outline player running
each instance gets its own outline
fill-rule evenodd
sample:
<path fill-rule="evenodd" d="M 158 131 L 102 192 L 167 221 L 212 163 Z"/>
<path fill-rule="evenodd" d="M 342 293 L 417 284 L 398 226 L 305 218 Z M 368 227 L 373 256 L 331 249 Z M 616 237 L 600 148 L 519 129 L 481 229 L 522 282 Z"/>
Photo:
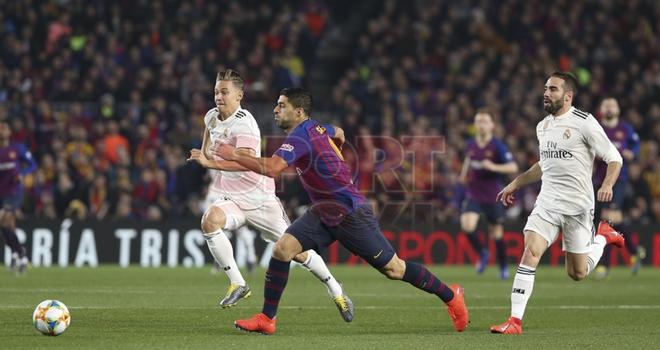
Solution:
<path fill-rule="evenodd" d="M 604 221 L 600 223 L 595 237 L 593 220 L 594 208 L 594 196 L 592 182 L 592 173 L 595 155 L 608 164 L 605 178 L 597 194 L 598 201 L 611 202 L 613 188 L 622 165 L 622 157 L 593 116 L 571 106 L 577 91 L 577 83 L 572 73 L 554 72 L 547 81 L 543 98 L 544 110 L 550 114 L 539 122 L 536 129 L 540 152 L 540 160 L 524 173 L 518 176 L 496 196 L 507 206 L 514 204 L 514 193 L 521 187 L 542 180 L 542 186 L 533 210 L 524 228 L 525 240 L 525 249 L 514 279 L 511 295 L 511 316 L 505 323 L 490 327 L 492 333 L 522 334 L 522 320 L 526 305 L 533 291 L 535 271 L 544 252 L 556 239 L 561 230 L 563 234 L 562 250 L 566 251 L 566 267 L 568 275 L 575 281 L 581 281 L 594 270 L 607 244 L 624 246 L 624 238 Z"/>
<path fill-rule="evenodd" d="M 462 286 L 456 285 L 447 286 L 422 265 L 401 260 L 395 253 L 392 247 L 382 234 L 372 209 L 353 183 L 350 171 L 339 149 L 344 142 L 344 134 L 342 129 L 328 125 L 322 125 L 309 117 L 312 105 L 312 96 L 307 90 L 299 88 L 282 89 L 274 111 L 276 124 L 288 133 L 288 137 L 271 158 L 260 158 L 239 151 L 228 145 L 222 145 L 218 151 L 224 159 L 234 160 L 239 164 L 258 173 L 271 177 L 276 177 L 289 166 L 295 166 L 304 187 L 312 201 L 312 208 L 293 223 L 276 244 L 268 268 L 265 281 L 264 301 L 262 312 L 249 319 L 235 321 L 235 327 L 246 331 L 273 334 L 276 329 L 276 316 L 279 302 L 288 280 L 290 262 L 298 253 L 312 249 L 319 251 L 337 240 L 351 252 L 358 255 L 390 279 L 403 280 L 422 290 L 437 296 L 445 302 L 456 330 L 460 332 L 466 328 L 469 319 Z"/>
<path fill-rule="evenodd" d="M 5 243 L 11 250 L 11 262 L 10 267 L 12 271 L 23 274 L 26 271 L 29 263 L 25 246 L 19 242 L 16 232 L 16 219 L 15 212 L 21 205 L 22 201 L 23 189 L 22 180 L 24 176 L 35 171 L 37 166 L 31 154 L 24 145 L 10 142 L 11 130 L 9 124 L 4 121 L 0 121 L 0 228 Z"/>
<path fill-rule="evenodd" d="M 503 142 L 493 137 L 494 124 L 491 113 L 485 110 L 481 110 L 476 113 L 474 123 L 476 131 L 475 139 L 467 141 L 465 158 L 460 177 L 462 183 L 466 184 L 467 190 L 466 198 L 462 205 L 462 212 L 460 217 L 461 229 L 467 236 L 473 248 L 480 255 L 476 267 L 477 273 L 483 273 L 488 263 L 489 253 L 488 246 L 483 246 L 476 232 L 480 214 L 484 214 L 488 223 L 489 237 L 494 240 L 500 273 L 500 279 L 508 279 L 509 275 L 505 247 L 503 240 L 503 223 L 505 214 L 503 205 L 496 199 L 496 195 L 502 188 L 502 174 L 510 174 L 518 172 L 518 167 L 507 147 Z"/>
<path fill-rule="evenodd" d="M 626 161 L 632 161 L 638 155 L 640 148 L 640 141 L 638 136 L 631 125 L 619 119 L 620 109 L 617 100 L 613 98 L 605 98 L 600 105 L 600 111 L 602 118 L 601 123 L 606 134 Z M 606 203 L 596 203 L 596 217 L 609 221 L 616 230 L 624 234 L 631 233 L 625 219 L 624 221 L 622 211 L 625 199 L 628 174 L 626 163 L 624 163 L 617 181 L 614 185 L 612 202 Z M 634 276 L 641 266 L 641 261 L 645 256 L 645 251 L 643 247 L 639 247 L 630 239 L 625 239 L 625 246 L 631 257 L 631 269 Z M 610 256 L 611 246 L 606 246 L 600 264 L 593 275 L 600 280 L 608 275 L 610 264 Z M 599 188 L 605 178 L 606 164 L 597 160 L 595 173 L 593 179 L 595 189 Z"/>
<path fill-rule="evenodd" d="M 274 193 L 275 186 L 273 179 L 255 173 L 235 162 L 219 159 L 212 153 L 220 144 L 231 144 L 239 155 L 260 156 L 261 148 L 261 139 L 259 127 L 251 113 L 239 105 L 243 96 L 244 81 L 239 74 L 232 70 L 225 70 L 217 75 L 214 91 L 216 107 L 208 111 L 204 119 L 206 127 L 201 150 L 192 148 L 190 159 L 207 168 L 221 170 L 215 177 L 210 190 L 223 194 L 203 214 L 201 225 L 203 233 L 210 251 L 230 280 L 230 285 L 226 295 L 220 302 L 221 307 L 226 308 L 234 306 L 242 299 L 251 296 L 251 291 L 238 268 L 234 256 L 231 244 L 224 232 L 228 230 L 235 230 L 246 224 L 260 231 L 264 240 L 275 242 L 280 238 L 290 222 L 279 200 Z M 325 284 L 343 319 L 349 323 L 353 318 L 353 302 L 344 294 L 341 286 L 332 275 L 319 255 L 310 250 L 296 255 L 295 260 L 303 265 Z"/>

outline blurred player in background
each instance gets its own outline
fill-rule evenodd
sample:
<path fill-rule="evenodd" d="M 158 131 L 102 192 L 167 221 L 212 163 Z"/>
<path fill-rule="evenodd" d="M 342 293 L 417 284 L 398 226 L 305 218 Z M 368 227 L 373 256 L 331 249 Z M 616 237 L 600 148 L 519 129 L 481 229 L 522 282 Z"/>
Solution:
<path fill-rule="evenodd" d="M 272 335 L 276 330 L 276 315 L 280 300 L 289 278 L 290 263 L 299 253 L 313 249 L 320 251 L 337 240 L 351 252 L 359 256 L 390 279 L 406 281 L 415 287 L 440 298 L 445 304 L 456 330 L 462 332 L 467 326 L 469 319 L 462 286 L 457 285 L 447 286 L 425 267 L 417 263 L 401 260 L 382 233 L 370 205 L 354 184 L 351 172 L 344 160 L 340 150 L 345 140 L 343 130 L 331 125 L 322 125 L 310 118 L 313 97 L 307 90 L 299 88 L 282 89 L 274 111 L 276 124 L 289 135 L 272 157 L 266 158 L 246 154 L 226 144 L 218 149 L 222 158 L 234 160 L 247 168 L 270 177 L 279 176 L 282 171 L 290 166 L 295 166 L 302 183 L 312 202 L 312 207 L 292 224 L 275 246 L 266 275 L 262 312 L 247 320 L 236 320 L 235 327 L 247 331 Z"/>
<path fill-rule="evenodd" d="M 515 173 L 518 171 L 518 167 L 505 144 L 501 141 L 493 137 L 494 125 L 491 113 L 484 109 L 477 112 L 474 123 L 476 131 L 475 138 L 467 141 L 466 156 L 459 179 L 466 187 L 466 198 L 462 205 L 462 212 L 460 217 L 461 229 L 466 234 L 473 248 L 480 255 L 476 267 L 477 273 L 483 273 L 488 263 L 489 253 L 488 245 L 483 245 L 476 231 L 480 215 L 483 213 L 488 223 L 489 238 L 495 241 L 497 260 L 500 270 L 499 275 L 501 279 L 508 279 L 507 257 L 503 240 L 503 223 L 505 214 L 503 205 L 496 198 L 498 192 L 503 188 L 502 175 Z"/>
<path fill-rule="evenodd" d="M 611 202 L 605 203 L 596 203 L 596 217 L 610 222 L 615 229 L 625 235 L 631 232 L 628 226 L 628 221 L 623 216 L 623 208 L 627 192 L 628 177 L 627 162 L 632 162 L 639 153 L 640 145 L 639 137 L 630 124 L 619 119 L 620 113 L 620 108 L 616 99 L 610 97 L 603 100 L 600 105 L 601 123 L 606 134 L 621 154 L 624 160 L 620 175 L 613 188 L 613 198 Z M 639 247 L 630 239 L 625 239 L 625 246 L 631 257 L 631 265 L 632 273 L 636 274 L 641 265 L 641 261 L 645 256 L 645 251 L 643 247 Z M 606 246 L 599 265 L 594 275 L 598 279 L 606 278 L 609 271 L 611 246 Z M 605 177 L 607 165 L 603 162 L 597 161 L 593 181 L 595 190 L 600 187 Z"/>
<path fill-rule="evenodd" d="M 592 177 L 595 155 L 607 163 L 606 175 L 597 194 L 598 201 L 607 202 L 612 200 L 614 186 L 622 165 L 621 155 L 610 141 L 598 122 L 592 115 L 575 108 L 572 103 L 577 92 L 577 81 L 571 73 L 554 72 L 547 81 L 543 98 L 544 110 L 549 114 L 537 124 L 536 132 L 539 143 L 540 160 L 524 173 L 518 176 L 496 196 L 507 206 L 514 204 L 514 193 L 521 187 L 542 180 L 542 187 L 524 229 L 525 249 L 514 279 L 511 295 L 511 316 L 505 323 L 490 327 L 492 333 L 521 334 L 523 314 L 533 290 L 536 269 L 544 252 L 557 238 L 561 230 L 563 236 L 562 249 L 566 252 L 565 259 L 567 273 L 575 281 L 581 281 L 594 270 L 607 244 L 624 246 L 624 237 L 602 221 L 594 238 L 594 195 Z"/>
<path fill-rule="evenodd" d="M 214 93 L 216 107 L 208 111 L 204 119 L 206 127 L 201 149 L 192 149 L 189 161 L 193 160 L 206 168 L 221 170 L 215 177 L 210 190 L 219 193 L 219 197 L 203 214 L 201 226 L 210 251 L 230 280 L 230 285 L 226 295 L 219 303 L 224 308 L 235 306 L 241 299 L 251 296 L 251 291 L 237 267 L 231 244 L 224 232 L 228 230 L 235 230 L 246 224 L 259 230 L 265 240 L 275 242 L 281 237 L 290 223 L 280 201 L 275 195 L 275 187 L 274 180 L 254 172 L 235 162 L 223 160 L 214 155 L 216 148 L 222 144 L 230 144 L 235 147 L 238 153 L 251 156 L 261 156 L 261 136 L 259 128 L 252 114 L 240 106 L 244 91 L 244 80 L 235 70 L 225 70 L 217 75 Z M 326 285 L 327 289 L 344 320 L 349 323 L 353 317 L 353 302 L 344 294 L 341 286 L 329 271 L 322 258 L 315 252 L 311 250 L 296 255 L 295 260 L 304 266 Z"/>
<path fill-rule="evenodd" d="M 16 220 L 15 211 L 19 209 L 21 205 L 23 196 L 23 187 L 22 182 L 24 176 L 35 171 L 38 168 L 31 154 L 24 145 L 11 142 L 11 130 L 9 124 L 4 121 L 0 121 L 0 228 L 5 243 L 11 250 L 11 262 L 10 267 L 12 271 L 19 273 L 25 273 L 29 263 L 25 246 L 20 243 L 16 234 Z"/>

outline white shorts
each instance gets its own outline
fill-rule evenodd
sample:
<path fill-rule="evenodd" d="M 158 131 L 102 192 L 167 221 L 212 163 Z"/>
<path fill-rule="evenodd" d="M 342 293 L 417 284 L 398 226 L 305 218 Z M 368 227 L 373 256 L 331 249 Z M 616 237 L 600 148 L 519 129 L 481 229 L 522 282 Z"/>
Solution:
<path fill-rule="evenodd" d="M 225 230 L 235 230 L 246 224 L 255 229 L 259 230 L 263 239 L 270 242 L 276 242 L 283 234 L 290 225 L 290 221 L 280 201 L 276 196 L 272 196 L 259 208 L 248 210 L 243 210 L 234 202 L 226 197 L 221 196 L 212 203 L 212 206 L 222 209 L 226 217 Z"/>
<path fill-rule="evenodd" d="M 523 231 L 532 231 L 540 235 L 547 241 L 549 246 L 556 240 L 560 231 L 562 232 L 562 250 L 572 253 L 578 254 L 591 253 L 595 230 L 593 222 L 594 214 L 593 209 L 580 215 L 569 215 L 561 214 L 544 209 L 539 206 L 535 206 L 526 223 Z"/>

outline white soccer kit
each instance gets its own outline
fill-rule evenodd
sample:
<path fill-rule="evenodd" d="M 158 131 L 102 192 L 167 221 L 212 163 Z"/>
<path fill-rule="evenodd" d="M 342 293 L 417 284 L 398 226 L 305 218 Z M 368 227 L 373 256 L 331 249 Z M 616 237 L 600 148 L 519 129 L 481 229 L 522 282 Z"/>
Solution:
<path fill-rule="evenodd" d="M 212 205 L 222 209 L 226 217 L 226 223 L 223 229 L 232 230 L 239 228 L 246 223 L 261 232 L 264 239 L 274 242 L 278 240 L 288 227 L 290 222 L 279 200 L 275 194 L 275 185 L 273 179 L 251 171 L 224 171 L 212 170 L 212 182 L 209 189 L 209 195 L 217 198 Z M 222 159 L 215 155 L 214 148 L 221 144 L 229 144 L 237 148 L 248 148 L 254 150 L 256 158 L 261 156 L 261 137 L 258 124 L 250 112 L 239 107 L 231 116 L 224 120 L 219 119 L 219 113 L 217 108 L 210 109 L 203 119 L 209 132 L 211 144 L 210 148 L 215 158 Z"/>
<path fill-rule="evenodd" d="M 612 161 L 622 163 L 622 157 L 606 135 L 602 127 L 592 115 L 572 107 L 562 116 L 549 115 L 537 124 L 536 131 L 539 142 L 540 164 L 542 175 L 542 186 L 533 210 L 524 229 L 536 232 L 542 236 L 551 244 L 555 241 L 561 229 L 563 236 L 563 250 L 574 253 L 586 253 L 590 251 L 594 232 L 593 222 L 594 206 L 594 194 L 592 180 L 593 166 L 596 155 L 607 163 Z"/>

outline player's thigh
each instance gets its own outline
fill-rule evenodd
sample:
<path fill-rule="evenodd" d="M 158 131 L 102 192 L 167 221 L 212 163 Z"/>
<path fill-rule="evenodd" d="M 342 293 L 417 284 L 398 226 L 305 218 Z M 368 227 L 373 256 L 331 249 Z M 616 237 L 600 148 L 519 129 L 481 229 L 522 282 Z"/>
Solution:
<path fill-rule="evenodd" d="M 583 254 L 591 252 L 594 239 L 595 231 L 593 220 L 593 210 L 590 210 L 578 215 L 564 215 L 562 227 L 563 237 L 563 250 L 570 253 L 579 254 Z"/>
<path fill-rule="evenodd" d="M 210 233 L 219 229 L 232 230 L 238 229 L 238 228 L 246 224 L 246 218 L 242 210 L 233 201 L 222 198 L 217 200 L 207 209 L 202 218 L 202 228 L 204 233 Z"/>
<path fill-rule="evenodd" d="M 285 234 L 295 237 L 302 247 L 302 251 L 306 251 L 311 249 L 320 253 L 328 246 L 335 241 L 331 233 L 325 225 L 323 225 L 318 215 L 309 209 L 307 212 L 297 219 L 286 229 Z"/>
<path fill-rule="evenodd" d="M 465 199 L 462 205 L 460 219 L 461 229 L 465 232 L 473 232 L 477 227 L 481 210 L 480 206 L 475 202 L 469 199 Z"/>
<path fill-rule="evenodd" d="M 270 242 L 275 242 L 279 240 L 291 223 L 279 199 L 274 198 L 264 203 L 261 207 L 251 210 L 244 211 L 247 222 L 250 226 L 260 231 L 263 239 Z"/>
<path fill-rule="evenodd" d="M 363 206 L 348 214 L 344 219 L 339 226 L 330 228 L 333 235 L 341 244 L 354 254 L 358 255 L 375 268 L 380 270 L 388 264 L 395 255 L 394 249 L 381 232 L 376 218 L 370 206 Z"/>
<path fill-rule="evenodd" d="M 534 242 L 538 241 L 537 235 L 545 241 L 547 246 L 549 246 L 557 239 L 561 225 L 561 216 L 536 205 L 532 212 L 529 216 L 523 230 L 525 233 L 525 246 L 527 246 L 529 242 Z M 536 234 L 528 236 L 526 232 L 532 232 Z"/>
<path fill-rule="evenodd" d="M 501 203 L 497 202 L 498 203 L 484 204 L 482 206 L 482 212 L 483 212 L 487 222 L 491 225 L 499 225 L 503 224 L 505 217 L 505 208 Z"/>

